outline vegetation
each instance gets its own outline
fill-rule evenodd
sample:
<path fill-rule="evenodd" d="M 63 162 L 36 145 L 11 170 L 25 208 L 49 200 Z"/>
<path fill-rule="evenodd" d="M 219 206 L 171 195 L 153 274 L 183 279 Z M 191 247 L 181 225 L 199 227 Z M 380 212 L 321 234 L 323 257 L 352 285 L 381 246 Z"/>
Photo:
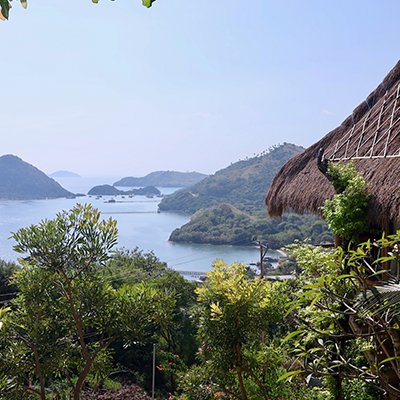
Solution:
<path fill-rule="evenodd" d="M 184 399 L 198 400 L 225 399 L 247 399 L 251 400 L 268 399 L 322 399 L 323 391 L 311 389 L 299 380 L 290 383 L 281 378 L 286 372 L 286 365 L 288 358 L 288 350 L 282 339 L 290 328 L 290 321 L 285 321 L 285 316 L 290 298 L 290 282 L 280 283 L 273 283 L 263 280 L 249 278 L 245 266 L 236 264 L 227 265 L 220 261 L 216 261 L 203 286 L 197 289 L 198 299 L 198 307 L 196 313 L 198 320 L 198 333 L 201 344 L 199 352 L 200 364 L 192 367 L 181 377 L 181 388 Z"/>
<path fill-rule="evenodd" d="M 131 195 L 156 196 L 160 196 L 161 192 L 157 188 L 153 186 L 147 186 L 142 188 L 127 190 L 129 191 L 122 191 L 110 185 L 99 185 L 94 187 L 89 190 L 88 195 L 112 195 L 110 196 L 119 195 Z"/>
<path fill-rule="evenodd" d="M 46 221 L 19 231 L 13 235 L 17 243 L 16 250 L 26 255 L 21 261 L 21 269 L 14 274 L 11 282 L 18 288 L 18 293 L 1 316 L 2 328 L 0 334 L 0 356 L 2 360 L 0 371 L 0 397 L 6 399 L 45 398 L 63 397 L 70 393 L 74 399 L 81 399 L 83 388 L 89 385 L 95 388 L 105 383 L 109 374 L 118 365 L 130 365 L 124 359 L 125 355 L 140 354 L 153 343 L 159 343 L 159 362 L 178 356 L 173 351 L 183 349 L 185 355 L 190 353 L 190 340 L 177 341 L 178 337 L 186 338 L 181 329 L 190 329 L 190 323 L 181 309 L 183 305 L 178 293 L 187 293 L 186 282 L 164 267 L 156 274 L 155 270 L 162 264 L 151 255 L 143 255 L 139 252 L 117 254 L 111 261 L 109 252 L 115 244 L 117 231 L 114 220 L 100 221 L 98 211 L 89 206 L 78 205 L 69 212 L 60 213 L 54 220 Z M 123 282 L 116 284 L 117 272 L 116 268 L 121 259 L 126 260 L 124 264 L 125 271 L 143 277 L 145 264 L 149 279 L 129 284 Z M 172 368 L 166 380 L 174 386 L 174 372 Z M 134 362 L 143 361 L 143 352 L 141 357 L 133 357 Z M 145 376 L 147 372 L 138 370 L 139 375 Z"/>
<path fill-rule="evenodd" d="M 288 159 L 301 152 L 304 148 L 291 144 L 286 143 L 282 145 L 274 147 L 254 157 L 236 162 L 208 177 L 190 188 L 184 189 L 165 197 L 159 205 L 160 211 L 171 211 L 192 214 L 202 208 L 212 207 L 222 203 L 228 203 L 243 211 L 252 213 L 264 210 L 265 206 L 265 194 L 275 175 Z"/>
<path fill-rule="evenodd" d="M 336 163 L 329 163 L 328 167 L 327 174 L 333 185 L 337 194 L 330 200 L 326 200 L 323 209 L 323 214 L 329 226 L 333 233 L 347 240 L 352 240 L 356 239 L 367 230 L 367 223 L 366 216 L 369 197 L 367 191 L 367 184 L 363 177 L 358 174 L 353 163 L 344 164 Z"/>
<path fill-rule="evenodd" d="M 143 177 L 126 177 L 114 183 L 113 186 L 117 186 L 121 187 L 126 186 L 132 187 L 147 186 L 170 187 L 188 187 L 196 184 L 204 179 L 207 175 L 201 173 L 195 172 L 188 172 L 166 171 L 155 171 Z"/>
<path fill-rule="evenodd" d="M 60 213 L 53 219 L 14 233 L 17 250 L 25 255 L 18 270 L 11 264 L 2 264 L 4 279 L 13 272 L 11 280 L 18 293 L 0 311 L 0 397 L 6 399 L 36 399 L 146 398 L 133 383 L 150 390 L 152 374 L 152 346 L 157 344 L 156 379 L 159 398 L 194 400 L 282 399 L 293 400 L 380 400 L 387 394 L 392 399 L 398 398 L 399 366 L 399 327 L 398 284 L 379 284 L 380 276 L 388 275 L 393 279 L 388 265 L 398 272 L 400 233 L 377 241 L 364 243 L 346 253 L 340 249 L 324 250 L 308 245 L 294 245 L 291 250 L 301 268 L 301 275 L 292 281 L 274 283 L 251 277 L 244 265 L 227 265 L 218 260 L 202 285 L 187 281 L 171 270 L 152 253 L 144 253 L 139 250 L 110 252 L 114 246 L 117 232 L 114 220 L 101 221 L 98 211 L 89 206 L 78 205 L 69 212 Z"/>
<path fill-rule="evenodd" d="M 169 196 L 165 196 L 159 205 L 160 211 L 175 211 L 193 214 L 190 222 L 172 232 L 170 240 L 178 242 L 206 243 L 215 244 L 236 244 L 249 245 L 255 237 L 265 239 L 272 248 L 278 248 L 297 240 L 309 239 L 313 242 L 333 241 L 325 223 L 316 217 L 309 215 L 286 215 L 280 220 L 266 217 L 264 200 L 266 191 L 276 173 L 288 159 L 303 150 L 301 147 L 286 143 L 275 147 L 254 157 L 234 163 L 190 188 L 179 191 Z"/>
<path fill-rule="evenodd" d="M 199 210 L 192 216 L 190 222 L 174 230 L 170 236 L 170 240 L 177 242 L 248 245 L 254 242 L 254 238 L 267 238 L 269 245 L 273 248 L 279 248 L 298 240 L 309 239 L 311 243 L 320 243 L 324 241 L 332 241 L 331 235 L 327 230 L 325 223 L 312 214 L 301 216 L 294 214 L 286 214 L 280 220 L 275 220 L 267 217 L 264 211 L 253 215 L 244 212 L 229 204 L 222 204 L 214 207 Z"/>
<path fill-rule="evenodd" d="M 299 282 L 301 290 L 297 292 L 293 304 L 291 317 L 296 321 L 297 329 L 286 337 L 293 345 L 292 355 L 296 358 L 296 363 L 300 368 L 295 373 L 303 373 L 308 376 L 329 377 L 327 382 L 336 399 L 354 398 L 349 393 L 358 392 L 358 398 L 368 399 L 385 398 L 384 393 L 391 399 L 399 399 L 398 385 L 400 381 L 398 359 L 398 314 L 398 304 L 395 300 L 398 293 L 398 287 L 380 282 L 380 277 L 389 274 L 386 263 L 391 262 L 395 271 L 399 268 L 397 249 L 400 238 L 399 233 L 372 243 L 368 241 L 347 252 L 338 249 L 327 251 L 307 245 L 292 246 L 292 251 L 303 271 Z M 385 253 L 385 249 L 393 249 L 386 257 L 379 256 Z"/>

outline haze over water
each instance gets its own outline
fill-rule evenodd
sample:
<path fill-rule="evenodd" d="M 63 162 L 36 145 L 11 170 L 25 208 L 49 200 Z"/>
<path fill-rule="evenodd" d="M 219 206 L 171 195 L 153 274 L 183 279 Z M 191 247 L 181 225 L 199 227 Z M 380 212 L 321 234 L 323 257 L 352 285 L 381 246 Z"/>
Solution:
<path fill-rule="evenodd" d="M 77 203 L 91 203 L 102 212 L 104 218 L 112 217 L 118 221 L 118 248 L 132 249 L 138 247 L 145 251 L 153 251 L 163 261 L 167 262 L 169 266 L 178 270 L 193 271 L 209 271 L 214 259 L 221 258 L 230 263 L 237 261 L 247 263 L 258 261 L 258 252 L 257 248 L 237 246 L 220 246 L 172 243 L 168 241 L 169 235 L 173 230 L 189 221 L 189 217 L 184 215 L 172 213 L 157 213 L 159 198 L 147 198 L 143 196 L 127 197 L 113 197 L 118 201 L 114 203 L 105 203 L 113 196 L 104 196 L 100 198 L 86 196 L 75 199 L 64 199 L 13 201 L 0 200 L 0 258 L 7 260 L 16 260 L 19 255 L 12 250 L 13 242 L 10 238 L 10 233 L 46 218 L 51 219 L 60 211 L 70 209 Z M 118 178 L 56 178 L 61 185 L 68 190 L 75 193 L 85 193 L 95 185 L 115 182 Z M 168 194 L 175 190 L 170 188 L 159 188 L 163 194 Z M 120 188 L 125 191 L 129 188 Z"/>

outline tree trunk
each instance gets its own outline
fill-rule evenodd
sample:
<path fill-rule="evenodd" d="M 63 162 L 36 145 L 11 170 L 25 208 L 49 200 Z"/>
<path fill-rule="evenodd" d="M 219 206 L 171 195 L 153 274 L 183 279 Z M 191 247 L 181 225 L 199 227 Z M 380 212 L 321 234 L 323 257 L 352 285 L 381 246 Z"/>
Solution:
<path fill-rule="evenodd" d="M 35 361 L 35 368 L 40 384 L 40 396 L 41 400 L 46 400 L 45 385 L 45 380 L 43 376 L 39 358 L 39 355 L 37 349 L 35 345 L 33 345 L 33 349 Z"/>
<path fill-rule="evenodd" d="M 236 358 L 236 369 L 239 385 L 242 400 L 248 400 L 247 394 L 246 391 L 243 380 L 242 371 L 242 366 L 241 368 L 242 362 L 242 358 L 241 345 L 238 343 L 235 348 Z"/>
<path fill-rule="evenodd" d="M 77 382 L 73 389 L 73 399 L 76 400 L 80 400 L 81 391 L 92 366 L 94 360 L 90 358 L 90 361 L 86 363 L 84 368 L 79 375 Z"/>

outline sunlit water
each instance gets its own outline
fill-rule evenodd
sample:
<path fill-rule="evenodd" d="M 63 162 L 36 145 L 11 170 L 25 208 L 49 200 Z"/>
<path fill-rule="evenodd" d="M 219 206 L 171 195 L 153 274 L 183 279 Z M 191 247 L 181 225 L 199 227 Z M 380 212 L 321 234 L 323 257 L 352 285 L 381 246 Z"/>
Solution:
<path fill-rule="evenodd" d="M 258 249 L 254 247 L 201 245 L 193 244 L 179 244 L 168 241 L 170 233 L 176 228 L 188 222 L 189 216 L 172 213 L 157 213 L 159 198 L 147 198 L 143 196 L 136 196 L 132 198 L 119 196 L 115 197 L 107 196 L 100 198 L 86 196 L 75 199 L 63 199 L 16 201 L 0 201 L 0 258 L 8 260 L 16 260 L 19 255 L 12 250 L 14 243 L 10 238 L 10 233 L 46 218 L 53 218 L 57 212 L 70 209 L 77 203 L 91 203 L 100 210 L 104 218 L 113 217 L 118 223 L 118 248 L 123 247 L 129 249 L 137 247 L 145 251 L 153 251 L 162 260 L 174 269 L 188 271 L 208 271 L 215 259 L 221 258 L 228 263 L 237 262 L 252 263 L 258 261 Z M 63 187 L 74 193 L 87 193 L 94 185 L 107 183 L 111 184 L 117 180 L 112 178 L 57 178 Z M 164 195 L 176 190 L 169 188 L 159 188 Z M 115 198 L 116 203 L 105 203 L 111 198 Z M 130 188 L 120 188 L 125 191 Z"/>

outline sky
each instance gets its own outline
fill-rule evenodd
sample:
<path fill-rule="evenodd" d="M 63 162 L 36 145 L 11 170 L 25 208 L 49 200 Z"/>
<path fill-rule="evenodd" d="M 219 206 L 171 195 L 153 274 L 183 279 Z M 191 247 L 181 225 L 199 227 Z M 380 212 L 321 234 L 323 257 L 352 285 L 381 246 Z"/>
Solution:
<path fill-rule="evenodd" d="M 89 0 L 69 0 L 59 1 L 29 0 L 26 11 L 14 0 L 9 21 L 0 23 L 0 150 L 0 154 L 14 154 L 47 173 L 67 169 L 85 176 L 141 176 L 155 170 L 197 171 L 210 174 L 234 162 L 285 141 L 307 147 L 341 123 L 352 111 L 382 80 L 399 59 L 400 41 L 400 2 L 396 0 L 197 0 L 157 0 L 151 9 L 143 7 L 140 0 L 101 0 L 96 6 Z"/>

